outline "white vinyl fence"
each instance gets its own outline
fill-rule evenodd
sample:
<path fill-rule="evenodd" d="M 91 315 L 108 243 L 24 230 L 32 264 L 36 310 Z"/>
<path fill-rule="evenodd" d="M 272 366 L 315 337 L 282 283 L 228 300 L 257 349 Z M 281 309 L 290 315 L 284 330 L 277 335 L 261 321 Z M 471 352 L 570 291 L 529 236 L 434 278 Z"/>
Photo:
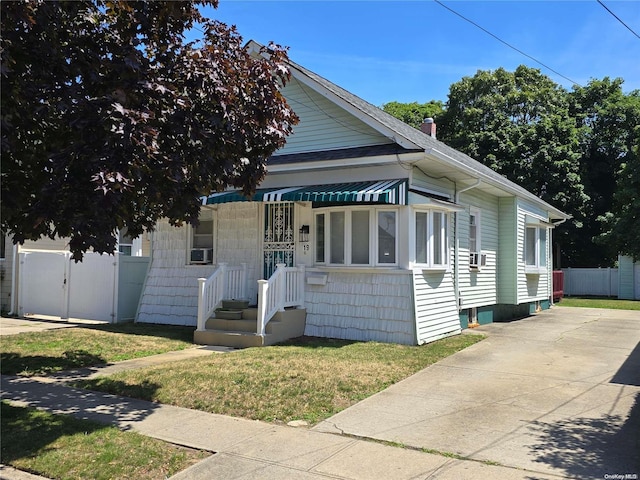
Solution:
<path fill-rule="evenodd" d="M 634 262 L 631 257 L 619 256 L 618 263 L 620 268 L 572 268 L 562 269 L 564 276 L 564 295 L 570 296 L 574 295 L 618 297 L 622 299 L 631 299 L 640 300 L 640 262 Z"/>
<path fill-rule="evenodd" d="M 564 295 L 575 295 L 598 296 L 617 297 L 619 281 L 618 274 L 618 268 L 568 268 L 563 270 L 564 274 Z"/>
<path fill-rule="evenodd" d="M 82 262 L 76 263 L 72 260 L 70 252 L 60 251 L 24 251 L 19 254 L 18 312 L 22 315 L 37 314 L 56 316 L 63 318 L 79 318 L 115 322 L 134 319 L 149 261 L 149 257 L 128 257 L 117 254 L 113 256 L 94 253 L 86 253 Z"/>

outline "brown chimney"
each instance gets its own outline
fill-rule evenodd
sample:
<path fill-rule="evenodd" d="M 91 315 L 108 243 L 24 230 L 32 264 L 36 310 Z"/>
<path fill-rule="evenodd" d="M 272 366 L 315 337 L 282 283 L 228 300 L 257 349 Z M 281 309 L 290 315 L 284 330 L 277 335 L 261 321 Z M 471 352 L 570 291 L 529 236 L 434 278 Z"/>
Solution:
<path fill-rule="evenodd" d="M 433 119 L 434 118 L 426 118 L 423 122 L 420 127 L 420 130 L 424 133 L 429 135 L 433 138 L 436 138 L 436 125 Z"/>

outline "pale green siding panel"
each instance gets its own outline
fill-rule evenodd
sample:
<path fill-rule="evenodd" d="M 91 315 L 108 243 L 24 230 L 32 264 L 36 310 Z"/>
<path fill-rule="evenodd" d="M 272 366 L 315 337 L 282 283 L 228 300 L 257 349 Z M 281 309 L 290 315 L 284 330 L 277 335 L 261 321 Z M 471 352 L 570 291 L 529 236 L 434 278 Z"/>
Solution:
<path fill-rule="evenodd" d="M 427 176 L 424 172 L 416 168 L 412 168 L 412 186 L 415 186 L 427 189 L 436 193 L 440 193 L 444 196 L 453 196 L 454 192 L 454 184 L 450 181 L 444 178 L 436 178 Z"/>
<path fill-rule="evenodd" d="M 279 155 L 365 146 L 371 145 L 390 144 L 392 141 L 348 112 L 330 101 L 307 86 L 292 78 L 290 83 L 284 88 L 283 93 L 289 104 L 301 120 L 293 129 L 293 134 L 288 137 L 286 145 L 275 153 Z"/>
<path fill-rule="evenodd" d="M 499 202 L 497 197 L 478 191 L 471 190 L 460 198 L 459 204 L 466 206 L 465 212 L 458 212 L 460 257 L 459 261 L 460 271 L 459 278 L 460 282 L 459 287 L 461 295 L 461 308 L 480 307 L 497 303 L 497 264 L 498 258 L 501 253 L 499 249 Z M 470 270 L 469 263 L 469 224 L 470 212 L 472 208 L 480 211 L 479 227 L 480 231 L 480 253 L 487 255 L 486 265 L 477 270 Z"/>
<path fill-rule="evenodd" d="M 498 303 L 503 304 L 517 304 L 517 248 L 518 244 L 517 231 L 517 224 L 516 201 L 515 197 L 508 197 L 499 199 L 499 227 L 498 231 L 499 239 L 499 249 L 500 255 L 497 262 L 498 292 Z"/>

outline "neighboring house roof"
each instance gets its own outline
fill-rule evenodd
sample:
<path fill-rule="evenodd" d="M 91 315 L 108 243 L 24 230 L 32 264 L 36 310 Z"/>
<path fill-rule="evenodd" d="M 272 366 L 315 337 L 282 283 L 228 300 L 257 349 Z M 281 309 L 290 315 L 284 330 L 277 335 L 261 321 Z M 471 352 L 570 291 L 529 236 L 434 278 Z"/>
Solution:
<path fill-rule="evenodd" d="M 410 126 L 379 108 L 317 74 L 290 60 L 289 65 L 294 77 L 345 107 L 369 125 L 380 131 L 400 146 L 403 153 L 422 151 L 457 169 L 462 170 L 471 176 L 479 179 L 498 189 L 537 204 L 548 210 L 553 219 L 567 219 L 572 217 L 544 201 L 534 194 L 474 159 L 419 130 Z M 341 158 L 356 158 L 352 155 L 362 154 L 364 156 L 384 153 L 398 153 L 397 147 L 384 145 L 344 150 L 350 156 Z M 275 155 L 269 159 L 269 165 L 273 165 L 303 161 L 307 158 L 319 160 L 318 154 L 314 152 L 305 154 Z M 322 159 L 338 158 L 340 151 L 326 151 Z M 250 41 L 249 46 L 258 50 L 260 46 L 257 42 Z"/>

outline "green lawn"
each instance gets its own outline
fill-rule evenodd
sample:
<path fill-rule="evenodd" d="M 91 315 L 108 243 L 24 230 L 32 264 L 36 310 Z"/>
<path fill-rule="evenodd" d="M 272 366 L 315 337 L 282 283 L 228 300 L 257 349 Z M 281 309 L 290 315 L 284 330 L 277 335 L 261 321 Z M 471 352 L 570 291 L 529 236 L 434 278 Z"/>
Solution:
<path fill-rule="evenodd" d="M 194 327 L 183 327 L 160 325 L 127 323 L 111 325 L 86 325 L 70 328 L 3 336 L 0 345 L 0 370 L 1 374 L 40 375 L 77 368 L 92 366 L 152 355 L 192 347 Z"/>
<path fill-rule="evenodd" d="M 628 300 L 622 300 L 610 298 L 582 297 L 565 297 L 555 304 L 558 306 L 597 308 L 610 309 L 633 310 L 640 310 L 640 301 Z"/>
<path fill-rule="evenodd" d="M 471 334 L 451 337 L 421 346 L 411 346 L 302 337 L 277 346 L 253 348 L 121 373 L 111 376 L 77 382 L 76 386 L 222 414 L 281 423 L 296 419 L 316 423 L 444 358 L 481 340 L 484 336 Z M 1 455 L 4 463 L 56 479 L 165 478 L 204 457 L 206 453 L 183 449 L 111 427 L 2 403 L 2 421 L 3 440 Z M 88 326 L 3 337 L 0 347 L 3 373 L 27 375 L 41 374 L 133 358 L 190 347 L 194 328 L 128 324 L 124 325 Z"/>
<path fill-rule="evenodd" d="M 2 440 L 0 450 L 2 462 L 24 471 L 32 472 L 50 478 L 70 480 L 103 479 L 122 479 L 151 480 L 166 478 L 207 457 L 210 453 L 185 448 L 173 445 L 132 432 L 123 432 L 114 427 L 62 415 L 54 415 L 33 409 L 11 405 L 3 401 L 1 405 L 1 434 Z"/>
<path fill-rule="evenodd" d="M 313 424 L 326 418 L 448 356 L 481 340 L 480 335 L 458 335 L 421 346 L 408 346 L 370 342 L 355 342 L 304 337 L 282 345 L 247 349 L 231 353 L 120 373 L 109 376 L 78 382 L 80 387 L 220 414 L 274 422 L 284 422 L 301 419 Z"/>

